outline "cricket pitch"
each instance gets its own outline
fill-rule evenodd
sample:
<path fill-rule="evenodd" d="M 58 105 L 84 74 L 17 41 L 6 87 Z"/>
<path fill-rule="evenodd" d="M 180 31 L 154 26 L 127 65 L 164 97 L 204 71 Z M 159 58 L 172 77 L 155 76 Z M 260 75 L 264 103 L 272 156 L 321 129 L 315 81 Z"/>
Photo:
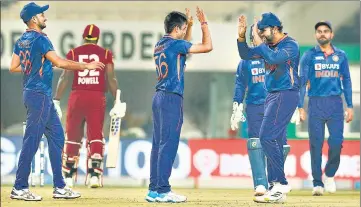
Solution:
<path fill-rule="evenodd" d="M 153 203 L 149 203 L 144 200 L 147 190 L 146 188 L 105 187 L 97 189 L 91 189 L 81 186 L 77 186 L 73 189 L 81 193 L 81 198 L 73 200 L 60 200 L 52 198 L 52 187 L 48 186 L 41 188 L 37 186 L 30 189 L 35 193 L 42 196 L 43 200 L 39 202 L 34 202 L 14 200 L 9 198 L 12 186 L 1 186 L 1 206 L 6 207 L 78 207 L 83 206 L 94 207 L 98 206 L 111 207 L 120 207 L 169 206 L 175 207 L 179 206 L 186 207 L 237 207 L 246 206 L 244 207 L 259 206 L 306 207 L 355 207 L 360 206 L 360 191 L 338 191 L 334 194 L 325 193 L 325 196 L 311 196 L 311 190 L 295 190 L 288 194 L 286 203 L 282 204 L 258 204 L 253 202 L 252 190 L 220 189 L 174 189 L 174 191 L 187 196 L 189 200 L 185 203 L 175 204 Z"/>

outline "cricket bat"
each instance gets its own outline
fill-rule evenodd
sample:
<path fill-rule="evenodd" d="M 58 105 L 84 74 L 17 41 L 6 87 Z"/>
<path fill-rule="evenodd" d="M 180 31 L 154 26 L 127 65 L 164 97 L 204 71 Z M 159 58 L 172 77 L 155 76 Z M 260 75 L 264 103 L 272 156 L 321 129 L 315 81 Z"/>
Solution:
<path fill-rule="evenodd" d="M 120 139 L 120 135 L 121 117 L 116 115 L 111 117 L 110 132 L 109 134 L 108 151 L 106 163 L 106 167 L 109 168 L 115 168 L 117 164 L 118 160 L 119 148 Z M 115 104 L 120 103 L 120 95 L 121 91 L 118 89 L 116 93 L 116 97 Z"/>

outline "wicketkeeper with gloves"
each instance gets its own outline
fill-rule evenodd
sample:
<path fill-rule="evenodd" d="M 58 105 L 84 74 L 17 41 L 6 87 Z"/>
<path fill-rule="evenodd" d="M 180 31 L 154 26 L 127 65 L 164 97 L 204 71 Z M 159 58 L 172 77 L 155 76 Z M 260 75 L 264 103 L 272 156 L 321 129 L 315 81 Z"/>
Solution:
<path fill-rule="evenodd" d="M 93 60 L 99 61 L 105 64 L 104 70 L 100 70 L 88 71 L 88 70 L 72 72 L 64 71 L 60 77 L 54 99 L 54 103 L 60 119 L 62 115 L 60 104 L 60 100 L 71 78 L 73 79 L 72 88 L 69 99 L 68 104 L 66 122 L 66 130 L 65 143 L 62 160 L 62 168 L 66 183 L 68 187 L 73 187 L 77 172 L 79 157 L 79 151 L 82 144 L 82 139 L 84 136 L 84 124 L 87 123 L 87 172 L 86 185 L 93 188 L 102 187 L 103 162 L 105 143 L 103 133 L 104 116 L 106 107 L 106 99 L 105 95 L 108 87 L 114 98 L 116 98 L 116 92 L 118 89 L 118 83 L 114 73 L 113 57 L 111 51 L 97 45 L 99 38 L 100 30 L 96 25 L 92 24 L 86 26 L 83 34 L 84 44 L 76 48 L 70 50 L 66 56 L 69 61 L 84 62 L 89 62 Z M 122 118 L 125 114 L 126 108 L 126 103 L 118 103 L 114 101 L 115 105 L 110 112 L 109 116 L 118 115 Z"/>
<path fill-rule="evenodd" d="M 233 101 L 233 113 L 231 117 L 231 129 L 235 130 L 239 128 L 239 122 L 245 122 L 247 116 L 248 126 L 248 139 L 247 144 L 248 154 L 251 166 L 255 192 L 254 193 L 255 196 L 261 196 L 265 194 L 268 188 L 268 180 L 266 175 L 265 156 L 262 150 L 262 147 L 259 138 L 259 134 L 264 114 L 264 105 L 267 92 L 264 88 L 264 76 L 266 72 L 264 59 L 255 58 L 250 60 L 241 60 L 238 66 L 236 75 L 235 88 Z M 243 100 L 246 95 L 245 101 L 247 105 L 246 110 L 246 118 L 243 113 Z M 285 138 L 284 148 L 286 155 L 289 151 L 289 145 L 287 145 L 287 141 Z M 253 24 L 250 30 L 250 39 L 253 46 Z"/>

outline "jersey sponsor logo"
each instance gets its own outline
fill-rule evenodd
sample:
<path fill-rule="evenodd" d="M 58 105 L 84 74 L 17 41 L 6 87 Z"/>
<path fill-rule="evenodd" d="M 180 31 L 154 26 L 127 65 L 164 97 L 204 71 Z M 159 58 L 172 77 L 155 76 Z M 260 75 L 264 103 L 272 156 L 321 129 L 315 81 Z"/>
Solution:
<path fill-rule="evenodd" d="M 263 74 L 265 73 L 265 69 L 263 68 L 252 68 L 251 71 L 251 73 L 253 76 Z"/>
<path fill-rule="evenodd" d="M 253 65 L 257 64 L 261 64 L 261 62 L 257 60 L 253 61 L 251 61 L 252 66 Z"/>
<path fill-rule="evenodd" d="M 252 76 L 253 75 L 258 75 L 258 68 L 255 68 L 251 69 Z"/>
<path fill-rule="evenodd" d="M 325 70 L 332 70 L 337 69 L 337 71 L 340 67 L 339 64 L 325 64 L 317 63 L 313 66 L 316 66 L 314 67 L 316 71 Z"/>
<path fill-rule="evenodd" d="M 321 71 L 316 71 L 315 75 L 317 79 L 318 78 L 322 78 L 327 77 L 327 78 L 332 77 L 339 77 L 339 75 L 338 71 L 332 70 L 323 70 Z"/>
<path fill-rule="evenodd" d="M 316 55 L 315 60 L 324 60 L 324 57 L 322 56 L 317 56 Z"/>
<path fill-rule="evenodd" d="M 263 83 L 264 81 L 264 75 L 259 75 L 255 76 L 252 76 L 252 83 L 256 84 L 257 83 Z"/>

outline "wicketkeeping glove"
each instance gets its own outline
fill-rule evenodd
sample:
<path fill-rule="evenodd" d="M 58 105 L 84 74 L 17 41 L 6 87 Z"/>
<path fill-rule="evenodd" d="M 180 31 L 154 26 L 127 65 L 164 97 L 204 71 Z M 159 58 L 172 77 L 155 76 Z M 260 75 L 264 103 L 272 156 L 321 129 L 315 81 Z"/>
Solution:
<path fill-rule="evenodd" d="M 237 102 L 233 102 L 233 111 L 230 122 L 231 126 L 231 128 L 233 131 L 239 128 L 239 123 L 240 121 L 245 122 L 246 120 L 246 118 L 243 113 L 243 105 L 242 103 L 238 104 Z"/>
<path fill-rule="evenodd" d="M 297 107 L 292 117 L 290 122 L 292 123 L 296 123 L 294 124 L 299 125 L 301 121 L 300 116 L 299 110 Z"/>

